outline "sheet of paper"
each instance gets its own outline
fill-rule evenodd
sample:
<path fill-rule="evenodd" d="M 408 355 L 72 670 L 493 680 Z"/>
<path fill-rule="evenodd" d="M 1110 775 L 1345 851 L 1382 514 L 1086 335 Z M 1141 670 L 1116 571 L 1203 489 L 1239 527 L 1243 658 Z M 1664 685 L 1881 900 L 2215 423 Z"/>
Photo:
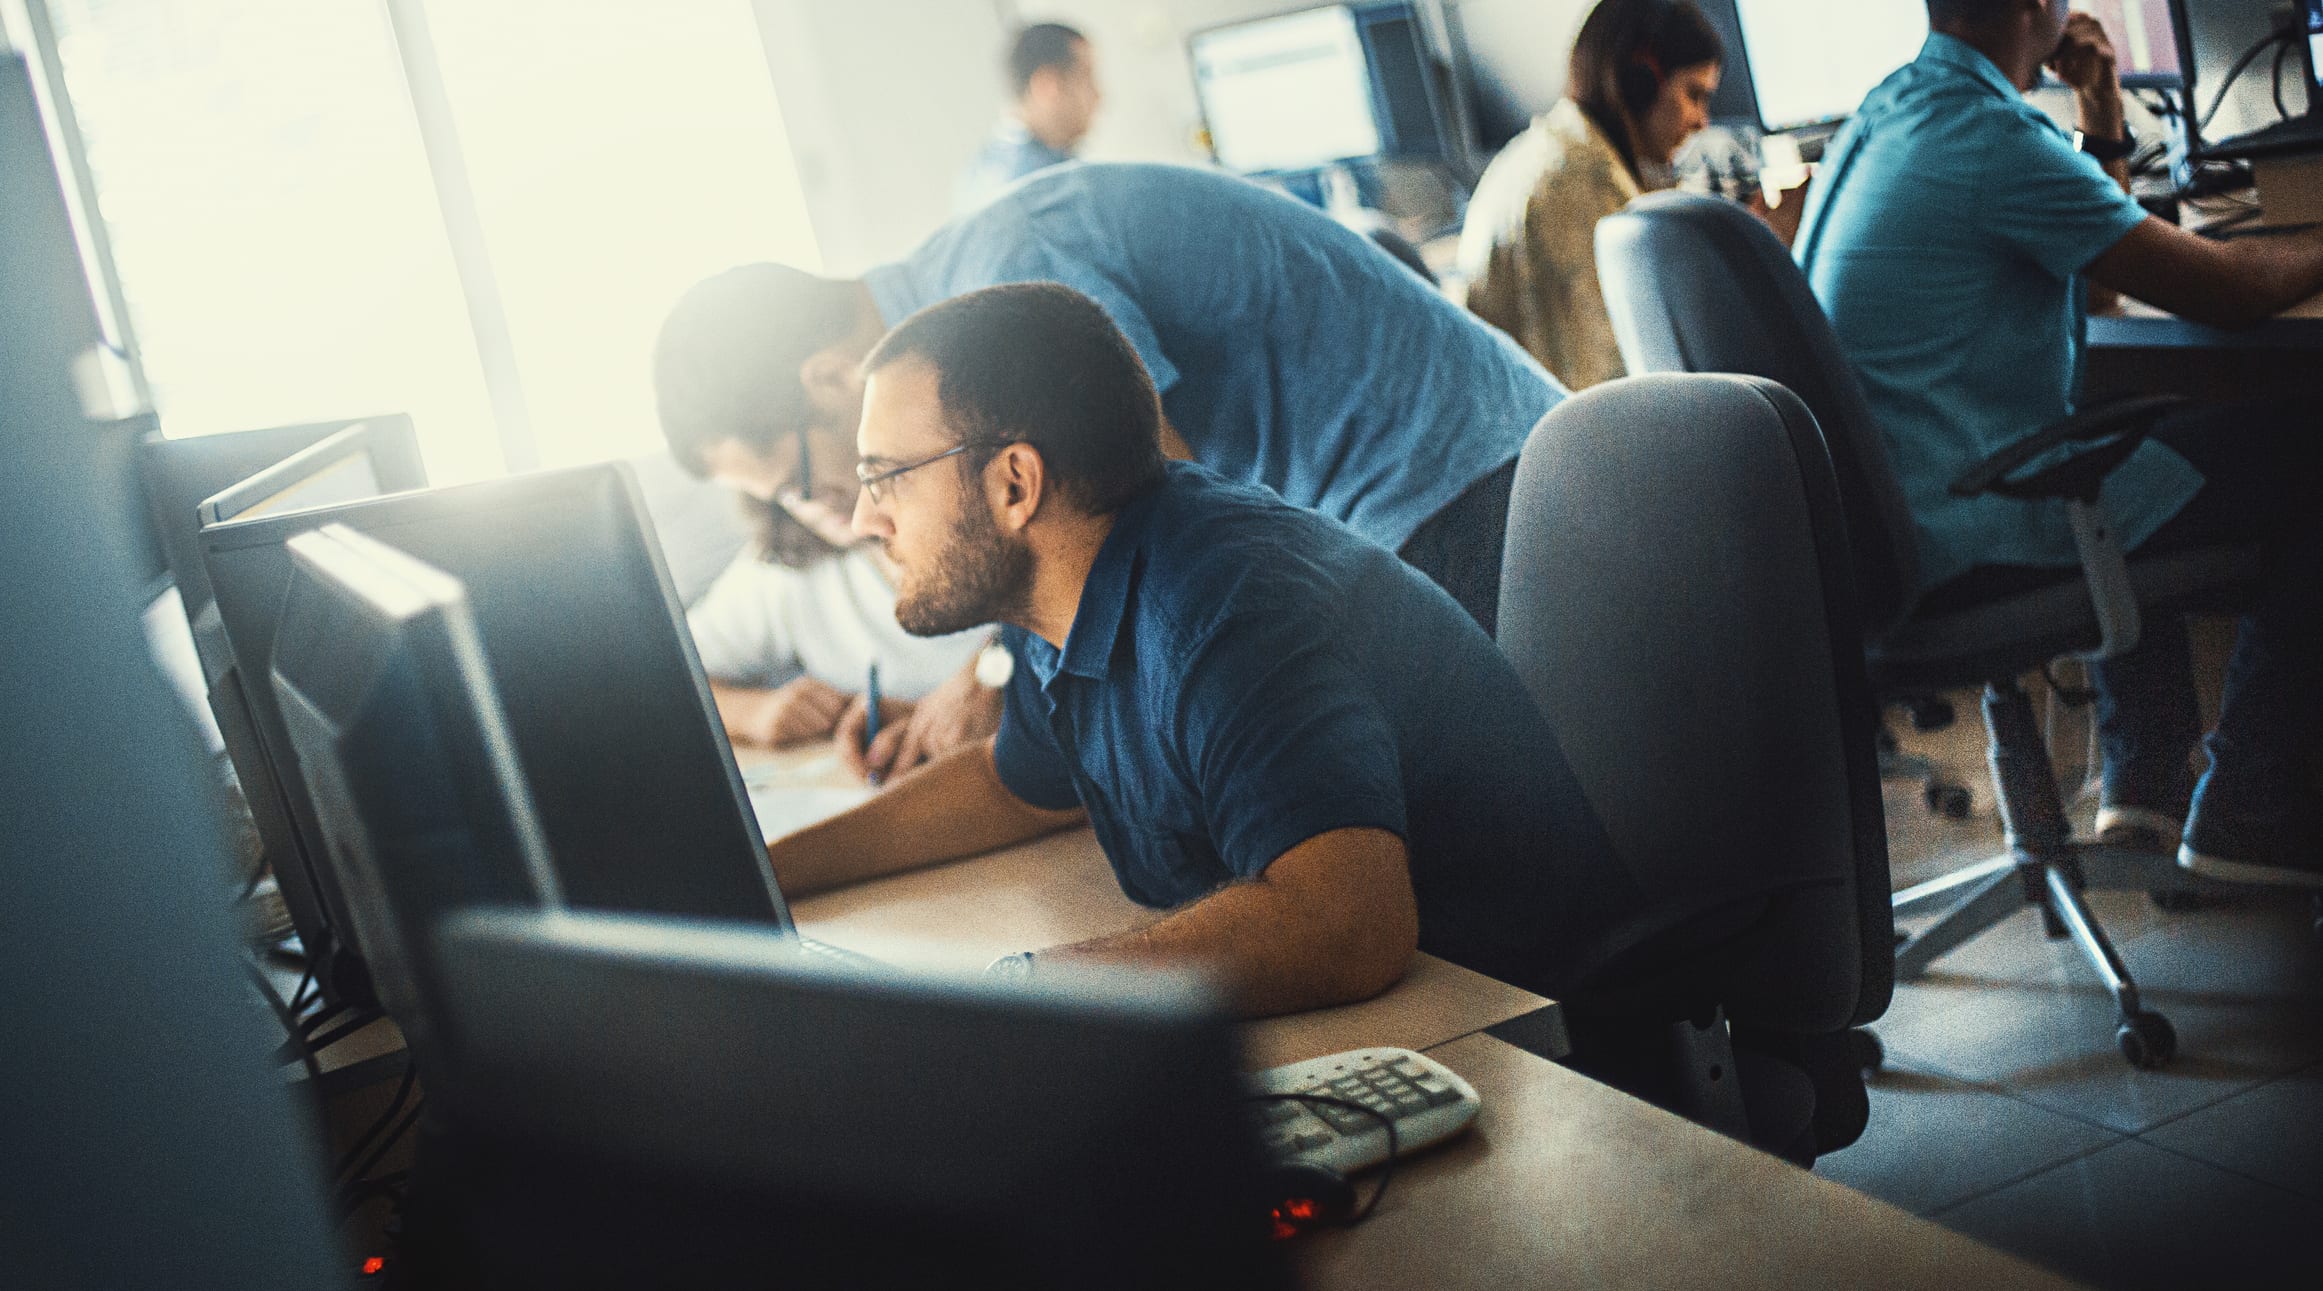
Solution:
<path fill-rule="evenodd" d="M 751 786 L 750 798 L 764 838 L 772 840 L 843 812 L 869 799 L 873 791 L 863 787 L 816 787 L 787 785 Z"/>

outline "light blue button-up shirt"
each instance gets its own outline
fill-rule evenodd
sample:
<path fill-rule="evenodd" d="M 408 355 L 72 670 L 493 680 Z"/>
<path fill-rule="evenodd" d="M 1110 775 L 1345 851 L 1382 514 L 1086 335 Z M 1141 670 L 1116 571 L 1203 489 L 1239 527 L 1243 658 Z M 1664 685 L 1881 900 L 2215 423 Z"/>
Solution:
<path fill-rule="evenodd" d="M 1874 90 L 1828 149 L 1796 243 L 1798 258 L 1866 388 L 1917 524 L 1924 586 L 1934 586 L 1981 564 L 2069 566 L 2078 560 L 2063 502 L 1951 496 L 1946 486 L 1979 459 L 2074 411 L 2085 337 L 2081 271 L 2146 217 L 2142 208 L 1978 50 L 1938 32 L 1915 59 Z M 2203 481 L 2184 457 L 2149 442 L 2107 481 L 2102 498 L 2125 547 L 2141 543 L 2184 506 Z"/>
<path fill-rule="evenodd" d="M 900 263 L 871 270 L 864 282 L 889 325 L 928 305 L 999 283 L 1053 280 L 1092 296 L 1136 348 L 1160 393 L 1164 410 L 1199 462 L 1232 479 L 1264 484 L 1292 503 L 1331 516 L 1392 551 L 1474 483 L 1515 459 L 1531 427 L 1565 395 L 1552 376 L 1504 334 L 1478 321 L 1362 236 L 1309 206 L 1236 178 L 1185 166 L 1072 163 L 1027 177 L 980 210 L 949 223 Z"/>

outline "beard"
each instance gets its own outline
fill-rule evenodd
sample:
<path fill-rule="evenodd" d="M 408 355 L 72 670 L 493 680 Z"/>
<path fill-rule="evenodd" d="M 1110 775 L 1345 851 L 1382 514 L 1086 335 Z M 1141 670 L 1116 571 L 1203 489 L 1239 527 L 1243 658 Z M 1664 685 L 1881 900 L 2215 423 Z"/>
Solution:
<path fill-rule="evenodd" d="M 931 563 L 933 572 L 928 581 L 899 595 L 895 611 L 899 625 L 912 635 L 923 637 L 943 636 L 1019 616 L 1030 582 L 1032 555 L 1029 547 L 1002 534 L 979 495 L 970 495 Z"/>

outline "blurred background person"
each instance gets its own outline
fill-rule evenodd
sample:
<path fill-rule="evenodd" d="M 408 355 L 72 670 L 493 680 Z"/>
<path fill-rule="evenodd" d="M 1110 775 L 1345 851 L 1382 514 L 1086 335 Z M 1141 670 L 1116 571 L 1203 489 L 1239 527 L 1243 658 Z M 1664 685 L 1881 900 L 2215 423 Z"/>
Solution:
<path fill-rule="evenodd" d="M 1058 23 L 1038 23 L 1023 28 L 1011 43 L 1005 67 L 1014 100 L 956 186 L 955 213 L 976 209 L 1013 181 L 1041 169 L 1069 161 L 1089 131 L 1101 101 L 1090 43 L 1076 30 Z"/>
<path fill-rule="evenodd" d="M 1504 148 L 1487 169 L 1468 208 L 1458 259 L 1470 310 L 1509 334 L 1572 390 L 1623 376 L 1625 371 L 1599 287 L 1593 240 L 1597 223 L 1649 189 L 1671 186 L 1670 165 L 1688 139 L 1709 125 L 1709 103 L 1719 83 L 1725 50 L 1716 31 L 1691 0 L 1601 0 L 1584 21 L 1572 49 L 1567 95 Z"/>

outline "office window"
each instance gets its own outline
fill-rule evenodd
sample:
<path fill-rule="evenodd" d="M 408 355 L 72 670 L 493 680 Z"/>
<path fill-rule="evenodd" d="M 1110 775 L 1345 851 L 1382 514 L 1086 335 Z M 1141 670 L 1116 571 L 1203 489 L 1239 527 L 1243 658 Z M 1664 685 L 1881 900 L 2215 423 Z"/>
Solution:
<path fill-rule="evenodd" d="M 650 397 L 650 343 L 663 314 L 690 282 L 736 263 L 765 258 L 821 266 L 748 0 L 644 6 L 621 0 L 259 0 L 48 0 L 61 70 L 78 120 L 136 346 L 166 432 L 178 436 L 387 411 L 412 413 L 432 480 L 476 479 L 518 464 L 563 465 L 652 451 L 661 444 Z"/>
<path fill-rule="evenodd" d="M 429 0 L 426 9 L 542 465 L 567 464 L 649 452 L 662 444 L 650 399 L 650 345 L 661 320 L 684 287 L 709 274 L 745 261 L 777 259 L 815 270 L 820 264 L 760 40 L 746 0 L 699 0 L 650 7 L 627 0 Z"/>
<path fill-rule="evenodd" d="M 412 413 L 434 479 L 471 478 L 501 469 L 487 392 L 390 31 L 376 0 L 48 0 L 62 71 L 81 130 L 135 338 L 165 432 L 180 436 L 386 411 Z"/>

